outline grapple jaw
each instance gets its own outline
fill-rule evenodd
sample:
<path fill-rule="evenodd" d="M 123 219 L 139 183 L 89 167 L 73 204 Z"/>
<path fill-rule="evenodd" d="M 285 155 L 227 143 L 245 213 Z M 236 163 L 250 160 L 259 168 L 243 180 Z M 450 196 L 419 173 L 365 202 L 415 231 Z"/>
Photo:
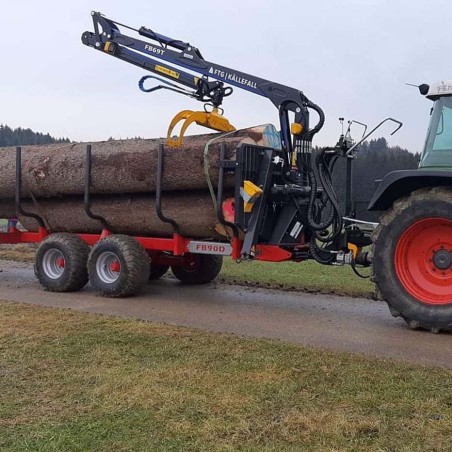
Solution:
<path fill-rule="evenodd" d="M 190 124 L 195 123 L 198 125 L 220 132 L 231 132 L 237 129 L 220 113 L 218 108 L 214 108 L 211 112 L 201 111 L 183 110 L 176 115 L 171 122 L 168 129 L 166 144 L 170 147 L 177 148 L 182 145 L 185 133 Z M 178 137 L 173 137 L 173 131 L 177 124 L 182 121 L 184 121 L 181 127 L 180 132 Z"/>

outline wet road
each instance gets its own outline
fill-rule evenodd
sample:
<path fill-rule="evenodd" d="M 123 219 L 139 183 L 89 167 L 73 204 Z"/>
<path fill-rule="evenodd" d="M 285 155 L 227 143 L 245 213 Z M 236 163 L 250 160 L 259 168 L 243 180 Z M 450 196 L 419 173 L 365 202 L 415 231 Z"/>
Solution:
<path fill-rule="evenodd" d="M 125 299 L 108 299 L 97 296 L 89 286 L 81 292 L 65 294 L 56 294 L 43 291 L 35 279 L 31 265 L 0 260 L 0 299 L 109 315 L 141 319 L 162 323 L 192 327 L 210 331 L 232 333 L 244 336 L 274 338 L 290 342 L 338 351 L 343 351 L 390 358 L 421 364 L 452 368 L 452 334 L 443 334 L 436 335 L 422 331 L 411 331 L 402 320 L 391 317 L 385 303 L 365 299 L 299 293 L 216 284 L 204 286 L 181 286 L 176 280 L 166 279 L 150 284 L 141 296 Z"/>

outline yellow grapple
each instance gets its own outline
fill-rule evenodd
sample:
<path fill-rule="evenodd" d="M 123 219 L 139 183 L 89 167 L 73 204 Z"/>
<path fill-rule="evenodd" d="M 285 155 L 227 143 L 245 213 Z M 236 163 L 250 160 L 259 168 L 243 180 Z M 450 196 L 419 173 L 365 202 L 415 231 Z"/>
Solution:
<path fill-rule="evenodd" d="M 211 112 L 201 111 L 183 110 L 176 115 L 171 122 L 168 129 L 166 144 L 170 147 L 177 148 L 182 145 L 185 133 L 190 124 L 195 123 L 201 126 L 222 132 L 231 132 L 236 130 L 222 114 L 220 114 L 218 108 L 214 108 Z M 178 137 L 173 137 L 172 134 L 175 127 L 180 121 L 185 121 L 183 123 Z"/>

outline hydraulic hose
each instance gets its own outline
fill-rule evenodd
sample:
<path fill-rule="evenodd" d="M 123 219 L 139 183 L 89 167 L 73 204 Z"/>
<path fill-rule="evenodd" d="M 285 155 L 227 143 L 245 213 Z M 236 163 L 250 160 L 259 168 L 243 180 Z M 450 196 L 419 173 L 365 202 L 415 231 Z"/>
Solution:
<path fill-rule="evenodd" d="M 314 218 L 314 216 L 316 209 L 316 201 L 318 184 L 317 183 L 317 179 L 314 172 L 312 168 L 308 168 L 308 177 L 311 188 L 307 216 L 307 220 L 310 228 L 315 231 L 321 231 L 327 229 L 333 222 L 335 213 L 334 209 L 332 209 L 326 221 L 322 223 L 317 223 Z M 328 191 L 327 195 L 328 197 Z"/>
<path fill-rule="evenodd" d="M 332 184 L 331 175 L 328 168 L 328 164 L 325 160 L 325 154 L 323 153 L 318 155 L 318 160 L 315 161 L 318 165 L 319 176 L 323 187 L 331 204 L 334 217 L 333 222 L 335 223 L 335 227 L 333 229 L 333 234 L 330 235 L 330 240 L 332 240 L 341 232 L 343 223 L 342 217 L 340 209 L 334 189 Z"/>
<path fill-rule="evenodd" d="M 331 174 L 329 170 L 329 162 L 324 150 L 316 157 L 316 164 L 320 181 L 326 196 L 323 206 L 319 207 L 316 201 L 318 183 L 317 178 L 312 168 L 308 168 L 308 176 L 311 187 L 311 191 L 309 201 L 307 215 L 307 220 L 309 227 L 314 231 L 313 238 L 325 243 L 329 243 L 341 233 L 343 224 L 342 217 L 336 195 L 331 180 Z M 331 206 L 329 214 L 325 221 L 321 222 L 322 211 L 327 205 Z M 332 232 L 326 237 L 321 236 L 318 232 L 325 230 L 333 224 Z"/>
<path fill-rule="evenodd" d="M 319 120 L 317 124 L 314 128 L 309 131 L 309 140 L 312 140 L 312 138 L 315 134 L 319 132 L 323 126 L 325 121 L 325 115 L 323 111 L 319 106 L 312 102 L 312 101 L 308 100 L 307 103 L 307 107 L 311 108 L 315 111 L 316 111 L 319 117 Z"/>
<path fill-rule="evenodd" d="M 335 258 L 335 254 L 332 253 L 326 250 L 321 249 L 317 245 L 315 236 L 313 235 L 310 240 L 309 247 L 310 253 L 315 260 L 321 264 L 326 265 L 330 265 L 334 262 Z"/>

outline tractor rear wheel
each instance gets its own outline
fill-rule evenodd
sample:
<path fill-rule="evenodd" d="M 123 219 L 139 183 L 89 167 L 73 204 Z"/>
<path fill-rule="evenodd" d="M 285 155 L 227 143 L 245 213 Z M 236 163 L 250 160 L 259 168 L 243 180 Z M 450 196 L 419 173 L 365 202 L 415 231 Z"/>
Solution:
<path fill-rule="evenodd" d="M 208 283 L 215 279 L 221 271 L 223 260 L 222 256 L 199 254 L 189 254 L 184 264 L 170 267 L 175 277 L 185 284 L 195 285 Z"/>
<path fill-rule="evenodd" d="M 88 281 L 88 277 L 86 265 L 89 252 L 89 247 L 80 237 L 74 234 L 64 233 L 54 233 L 45 238 L 36 251 L 36 256 L 34 270 L 36 276 L 42 286 L 46 290 L 54 292 L 73 292 L 82 289 Z"/>
<path fill-rule="evenodd" d="M 91 284 L 97 292 L 106 297 L 116 298 L 130 296 L 137 294 L 143 287 L 149 278 L 150 268 L 150 258 L 141 244 L 135 238 L 124 235 L 117 234 L 106 237 L 97 243 L 92 249 L 88 259 L 88 273 Z"/>
<path fill-rule="evenodd" d="M 373 279 L 383 299 L 387 302 L 392 314 L 403 318 L 411 328 L 424 328 L 436 333 L 442 330 L 452 330 L 452 189 L 445 187 L 419 189 L 410 195 L 395 202 L 393 207 L 383 215 L 372 237 L 374 248 L 372 265 L 373 269 Z"/>

